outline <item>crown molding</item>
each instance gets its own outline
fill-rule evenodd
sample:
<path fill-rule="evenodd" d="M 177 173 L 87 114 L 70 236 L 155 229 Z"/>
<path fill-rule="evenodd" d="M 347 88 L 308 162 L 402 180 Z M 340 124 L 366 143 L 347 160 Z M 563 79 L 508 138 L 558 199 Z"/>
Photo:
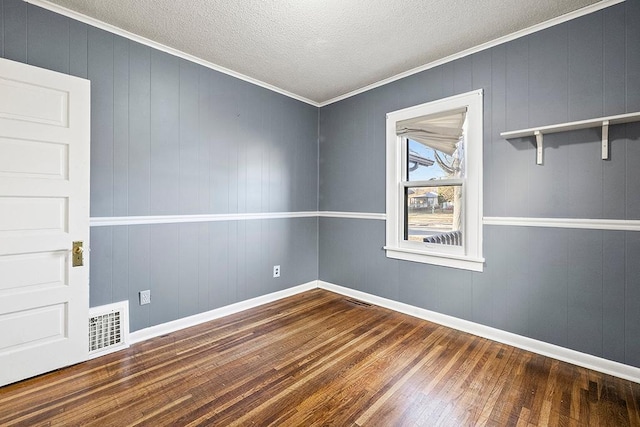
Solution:
<path fill-rule="evenodd" d="M 126 38 L 203 66 L 264 88 L 288 97 L 316 107 L 323 107 L 412 75 L 447 63 L 542 30 L 615 5 L 623 2 L 626 0 L 604 0 L 558 17 L 457 53 L 382 80 L 323 102 L 317 102 L 280 88 L 226 68 L 181 51 L 119 28 L 112 25 L 50 2 L 46 0 L 22 0 L 25 2 L 51 11 L 70 18 Z"/>
<path fill-rule="evenodd" d="M 323 102 L 319 103 L 319 107 L 323 107 L 368 91 L 436 67 L 456 60 L 488 49 L 517 39 L 551 27 L 598 11 L 624 2 L 626 0 L 603 0 L 599 2 L 530 27 L 490 41 L 443 58 L 398 74 L 363 87 Z"/>
<path fill-rule="evenodd" d="M 210 69 L 220 72 L 288 97 L 316 107 L 320 107 L 319 103 L 259 80 L 234 71 L 202 59 L 174 48 L 170 47 L 96 19 L 50 2 L 46 0 L 22 0 L 25 2 L 56 13 L 117 35 L 158 50 L 203 66 Z"/>

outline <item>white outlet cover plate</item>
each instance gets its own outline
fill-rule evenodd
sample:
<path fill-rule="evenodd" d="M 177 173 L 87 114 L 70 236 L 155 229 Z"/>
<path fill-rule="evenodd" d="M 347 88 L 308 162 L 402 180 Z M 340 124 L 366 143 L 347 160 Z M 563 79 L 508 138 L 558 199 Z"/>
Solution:
<path fill-rule="evenodd" d="M 140 291 L 139 294 L 140 305 L 145 305 L 150 303 L 150 290 L 146 290 L 144 291 Z"/>

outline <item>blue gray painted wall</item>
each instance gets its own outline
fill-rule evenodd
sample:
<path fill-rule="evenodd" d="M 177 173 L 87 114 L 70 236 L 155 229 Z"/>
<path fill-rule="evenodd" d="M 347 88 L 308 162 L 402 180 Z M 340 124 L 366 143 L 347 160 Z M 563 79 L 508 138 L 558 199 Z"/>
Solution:
<path fill-rule="evenodd" d="M 0 0 L 0 56 L 91 80 L 92 113 L 91 154 L 91 217 L 317 211 L 317 151 L 318 109 L 257 86 L 17 0 Z M 317 279 L 317 218 L 296 218 L 231 222 L 93 227 L 91 231 L 91 263 L 90 304 L 96 306 L 129 299 L 133 331 Z M 139 307 L 137 292 L 150 288 L 152 304 Z M 282 276 L 273 280 L 271 267 L 280 263 Z"/>
<path fill-rule="evenodd" d="M 384 116 L 386 112 L 478 88 L 485 89 L 484 216 L 558 217 L 640 219 L 640 163 L 639 124 L 611 127 L 611 161 L 599 161 L 599 131 L 588 130 L 545 137 L 545 166 L 536 166 L 531 141 L 506 141 L 498 135 L 501 131 L 640 110 L 640 2 L 630 1 L 394 82 L 320 109 L 320 153 L 318 158 L 318 109 L 17 0 L 0 0 L 0 55 L 4 57 L 92 80 L 92 135 L 91 216 L 98 217 L 145 215 L 301 211 L 385 212 Z M 91 237 L 91 306 L 127 299 L 131 302 L 132 331 L 313 280 L 319 279 L 640 367 L 640 234 L 632 232 L 484 226 L 486 267 L 482 274 L 387 259 L 384 253 L 384 221 L 302 217 L 295 219 L 156 225 L 93 227 Z M 138 290 L 152 289 L 152 305 L 140 307 L 137 303 Z M 282 264 L 282 278 L 276 282 L 270 277 L 272 264 Z"/>
<path fill-rule="evenodd" d="M 545 136 L 544 166 L 536 165 L 532 140 L 504 141 L 499 132 L 621 113 L 640 111 L 640 2 L 629 1 L 457 60 L 321 108 L 319 210 L 384 213 L 385 207 L 385 112 L 480 88 L 484 89 L 484 216 L 640 219 L 640 124 L 611 127 L 611 160 L 600 161 L 600 131 L 595 129 Z M 384 221 L 320 218 L 319 279 L 634 366 L 640 366 L 640 232 L 496 226 L 484 226 L 485 272 L 478 273 L 387 259 L 382 247 L 385 243 Z"/>

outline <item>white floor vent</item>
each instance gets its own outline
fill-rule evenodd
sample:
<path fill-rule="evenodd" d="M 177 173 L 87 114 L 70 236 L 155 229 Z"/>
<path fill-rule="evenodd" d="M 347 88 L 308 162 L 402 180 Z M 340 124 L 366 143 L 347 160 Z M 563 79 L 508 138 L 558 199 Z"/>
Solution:
<path fill-rule="evenodd" d="M 89 315 L 89 359 L 104 355 L 129 347 L 128 339 L 129 331 L 128 308 L 128 300 L 98 307 L 90 308 Z"/>

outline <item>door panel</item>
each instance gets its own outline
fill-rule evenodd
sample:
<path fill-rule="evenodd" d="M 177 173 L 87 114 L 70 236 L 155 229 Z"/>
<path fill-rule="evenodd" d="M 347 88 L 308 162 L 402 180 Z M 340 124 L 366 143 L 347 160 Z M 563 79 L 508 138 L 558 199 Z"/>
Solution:
<path fill-rule="evenodd" d="M 3 337 L 1 344 L 0 351 L 11 351 L 16 352 L 34 347 L 38 347 L 56 341 L 61 341 L 65 339 L 65 318 L 66 304 L 55 304 L 55 305 L 22 310 L 0 316 L 0 333 Z"/>
<path fill-rule="evenodd" d="M 0 386 L 85 360 L 88 353 L 88 253 L 85 253 L 84 266 L 71 267 L 72 242 L 81 240 L 88 249 L 89 223 L 89 124 L 90 118 L 89 81 L 6 60 L 0 58 L 0 367 Z"/>
<path fill-rule="evenodd" d="M 68 146 L 65 144 L 57 144 L 48 142 L 23 140 L 4 138 L 0 138 L 0 176 L 20 178 L 68 179 Z"/>
<path fill-rule="evenodd" d="M 67 233 L 67 224 L 68 210 L 67 212 L 68 199 L 63 197 L 0 197 L 0 238 L 5 233 Z"/>
<path fill-rule="evenodd" d="M 67 127 L 68 119 L 68 92 L 38 85 L 37 82 L 23 82 L 0 78 L 0 118 L 27 121 L 46 125 Z"/>
<path fill-rule="evenodd" d="M 68 280 L 67 261 L 68 254 L 65 250 L 64 251 L 52 252 L 29 254 L 11 255 L 0 257 L 0 277 L 4 278 L 0 283 L 0 291 L 14 291 L 25 290 L 30 291 L 38 288 L 68 286 Z"/>

